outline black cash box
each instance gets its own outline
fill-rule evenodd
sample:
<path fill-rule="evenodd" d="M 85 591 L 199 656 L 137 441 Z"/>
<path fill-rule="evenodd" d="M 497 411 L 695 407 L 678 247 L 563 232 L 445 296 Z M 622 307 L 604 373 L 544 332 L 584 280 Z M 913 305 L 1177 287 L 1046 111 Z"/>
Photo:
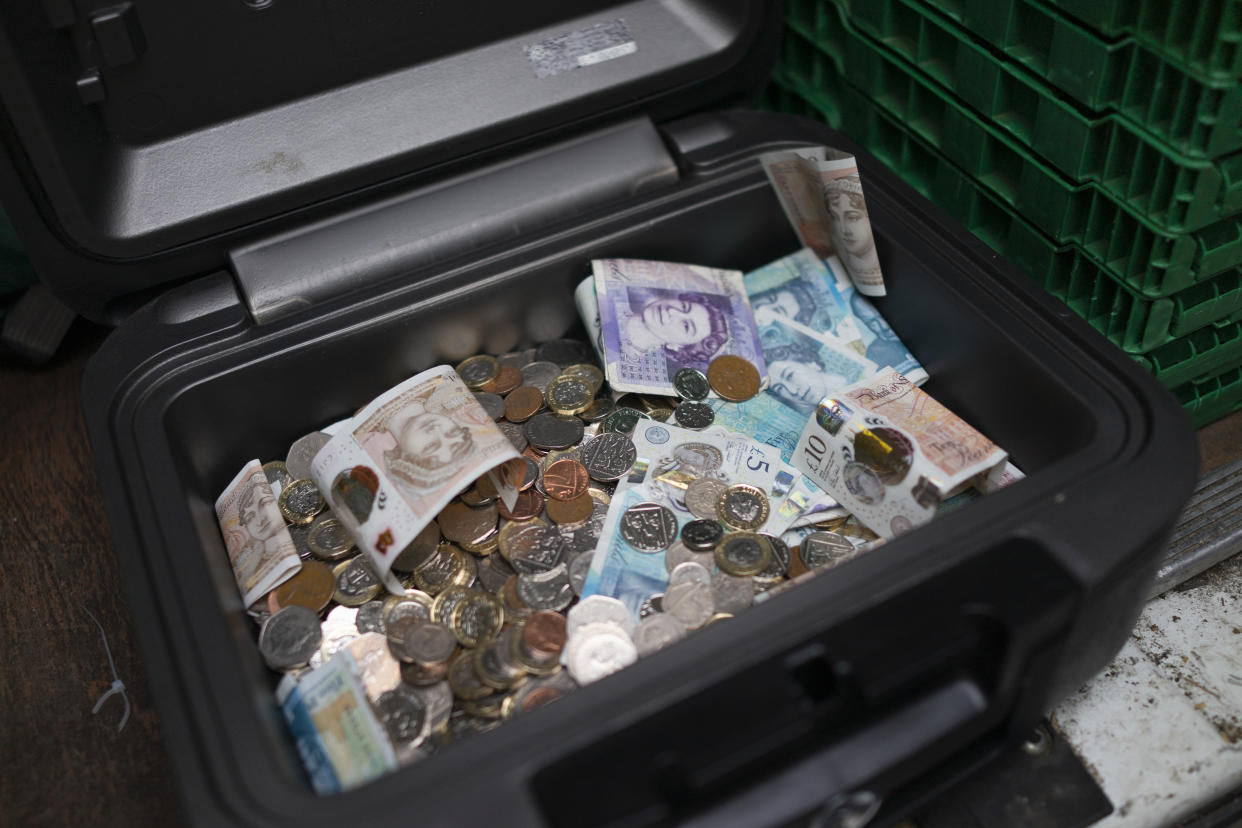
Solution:
<path fill-rule="evenodd" d="M 780 7 L 751 0 L 451 4 L 402 0 L 14 0 L 0 5 L 0 91 L 3 107 L 0 195 L 45 282 L 84 315 L 120 323 L 89 365 L 83 396 L 99 477 L 170 753 L 193 821 L 203 825 L 336 825 L 416 819 L 422 824 L 511 825 L 779 824 L 847 802 L 882 801 L 876 824 L 891 821 L 1023 736 L 1044 711 L 1104 665 L 1126 638 L 1197 469 L 1187 417 L 1165 391 L 1080 320 L 840 134 L 803 120 L 734 108 L 760 87 L 780 31 Z M 211 505 L 246 459 L 281 457 L 290 443 L 430 365 L 563 336 L 579 329 L 571 291 L 595 257 L 654 258 L 749 270 L 798 247 L 757 159 L 762 151 L 822 143 L 857 153 L 890 296 L 876 303 L 932 376 L 925 389 L 1007 450 L 1028 478 L 560 701 L 347 794 L 323 799 L 311 793 L 277 707 L 231 572 Z"/>

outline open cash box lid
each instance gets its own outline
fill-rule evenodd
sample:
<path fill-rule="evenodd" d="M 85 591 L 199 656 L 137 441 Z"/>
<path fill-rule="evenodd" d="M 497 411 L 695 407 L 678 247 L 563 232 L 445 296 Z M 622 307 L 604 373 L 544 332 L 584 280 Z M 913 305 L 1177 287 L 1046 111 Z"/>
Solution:
<path fill-rule="evenodd" d="M 595 0 L 548 0 L 536 3 L 415 3 L 404 0 L 186 0 L 176 3 L 100 0 L 15 0 L 0 5 L 0 196 L 43 280 L 73 308 L 93 318 L 114 318 L 168 284 L 228 266 L 231 249 L 532 145 L 642 113 L 657 121 L 723 103 L 763 82 L 780 28 L 776 4 L 759 0 L 685 0 L 618 3 Z"/>

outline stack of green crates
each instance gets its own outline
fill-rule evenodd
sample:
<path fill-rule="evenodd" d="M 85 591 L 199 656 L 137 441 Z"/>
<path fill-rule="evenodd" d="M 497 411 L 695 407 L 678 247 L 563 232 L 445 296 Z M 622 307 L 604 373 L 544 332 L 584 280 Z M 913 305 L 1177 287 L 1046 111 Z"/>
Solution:
<path fill-rule="evenodd" d="M 1199 425 L 1242 407 L 1242 57 L 1242 0 L 1207 0 L 1180 10 L 1149 0 L 789 0 L 785 38 L 768 99 L 772 107 L 824 120 L 845 132 L 1040 283 L 1175 391 Z"/>

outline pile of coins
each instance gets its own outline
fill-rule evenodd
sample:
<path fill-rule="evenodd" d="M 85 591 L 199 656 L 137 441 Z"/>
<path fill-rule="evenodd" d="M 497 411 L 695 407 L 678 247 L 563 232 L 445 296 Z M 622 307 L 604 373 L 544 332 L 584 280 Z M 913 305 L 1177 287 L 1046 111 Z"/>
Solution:
<path fill-rule="evenodd" d="M 391 569 L 403 579 L 404 595 L 390 595 L 310 480 L 309 463 L 330 437 L 318 431 L 295 441 L 286 458 L 263 466 L 304 564 L 301 570 L 249 610 L 260 625 L 258 647 L 269 668 L 292 673 L 317 667 L 348 648 L 368 697 L 401 762 L 423 758 L 458 738 L 492 729 L 511 716 L 542 706 L 713 623 L 728 618 L 805 572 L 835 565 L 857 554 L 859 543 L 876 537 L 843 518 L 806 536 L 799 547 L 788 548 L 780 538 L 754 531 L 768 519 L 769 499 L 758 487 L 705 478 L 689 481 L 684 500 L 695 518 L 681 527 L 667 506 L 640 502 L 622 514 L 618 528 L 627 543 L 643 553 L 665 553 L 668 587 L 645 602 L 637 620 L 621 601 L 596 594 L 580 601 L 616 485 L 638 460 L 630 434 L 640 420 L 674 421 L 683 428 L 704 429 L 713 423 L 713 408 L 703 402 L 712 390 L 726 400 L 744 401 L 759 391 L 759 374 L 752 364 L 734 356 L 717 357 L 706 374 L 688 368 L 676 374 L 677 399 L 626 394 L 615 400 L 604 391 L 604 376 L 585 343 L 560 340 L 498 357 L 476 355 L 457 365 L 458 373 L 526 462 L 515 505 L 507 508 L 487 475 L 459 494 L 397 557 Z"/>

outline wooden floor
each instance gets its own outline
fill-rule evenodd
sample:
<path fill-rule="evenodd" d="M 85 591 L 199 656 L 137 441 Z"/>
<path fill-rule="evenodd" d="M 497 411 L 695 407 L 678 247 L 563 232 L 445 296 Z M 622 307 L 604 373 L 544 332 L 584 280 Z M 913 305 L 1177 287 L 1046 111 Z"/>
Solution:
<path fill-rule="evenodd" d="M 85 364 L 105 333 L 80 321 L 53 363 L 40 369 L 26 368 L 0 362 L 0 634 L 5 665 L 0 669 L 0 826 L 136 826 L 181 824 L 185 820 L 174 786 L 107 527 L 81 414 L 80 383 Z M 1213 468 L 1242 452 L 1242 412 L 1199 432 L 1204 468 Z M 93 716 L 90 709 L 113 681 L 101 635 L 87 611 L 101 622 L 133 709 L 127 725 L 118 733 L 124 703 L 115 695 Z"/>

